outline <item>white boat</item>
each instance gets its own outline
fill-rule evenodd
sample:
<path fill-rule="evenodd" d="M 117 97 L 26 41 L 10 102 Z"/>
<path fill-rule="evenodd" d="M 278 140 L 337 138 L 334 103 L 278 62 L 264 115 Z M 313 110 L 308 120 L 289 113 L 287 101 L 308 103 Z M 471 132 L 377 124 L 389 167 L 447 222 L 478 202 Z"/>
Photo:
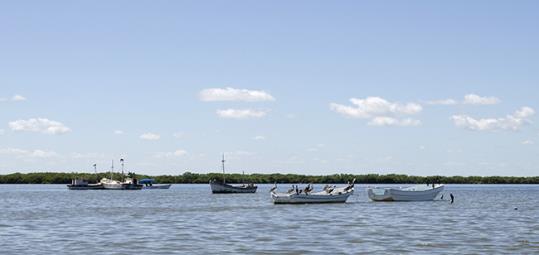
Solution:
<path fill-rule="evenodd" d="M 223 154 L 222 162 L 223 180 L 222 182 L 215 180 L 210 180 L 209 185 L 210 183 L 211 190 L 213 194 L 217 194 L 238 193 L 255 193 L 258 187 L 254 184 L 248 184 L 234 185 L 226 183 L 225 172 L 225 159 Z"/>
<path fill-rule="evenodd" d="M 138 190 L 142 189 L 143 185 L 138 183 L 138 180 L 135 178 L 126 178 L 122 181 L 114 180 L 113 177 L 114 165 L 114 161 L 112 161 L 111 173 L 111 177 L 110 179 L 106 178 L 102 178 L 100 182 L 103 185 L 104 189 L 111 190 Z M 121 159 L 122 167 L 122 178 L 124 175 L 124 161 L 125 160 Z"/>
<path fill-rule="evenodd" d="M 349 196 L 353 195 L 354 189 L 354 182 L 346 186 L 337 188 L 331 187 L 326 186 L 323 191 L 317 192 L 303 191 L 299 191 L 297 188 L 289 190 L 287 193 L 279 193 L 275 192 L 276 187 L 272 188 L 271 192 L 271 196 L 274 204 L 296 204 L 319 203 L 345 203 Z"/>
<path fill-rule="evenodd" d="M 444 189 L 443 183 L 438 185 L 417 185 L 409 187 L 403 188 L 387 188 L 371 187 L 367 188 L 368 197 L 374 201 L 429 201 L 434 200 Z"/>
<path fill-rule="evenodd" d="M 137 179 L 131 178 L 126 178 L 123 182 L 116 180 L 104 178 L 99 182 L 103 185 L 104 189 L 111 190 L 139 190 L 143 188 L 143 185 L 138 183 Z"/>
<path fill-rule="evenodd" d="M 123 186 L 121 182 L 116 180 L 106 178 L 102 178 L 100 182 L 103 185 L 104 189 L 115 190 L 122 190 L 123 188 Z"/>

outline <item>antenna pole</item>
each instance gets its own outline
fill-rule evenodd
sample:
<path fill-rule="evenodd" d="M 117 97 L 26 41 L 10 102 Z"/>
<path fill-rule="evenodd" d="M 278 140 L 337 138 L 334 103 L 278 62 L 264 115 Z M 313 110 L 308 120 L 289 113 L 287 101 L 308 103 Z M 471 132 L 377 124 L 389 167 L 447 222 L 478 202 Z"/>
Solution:
<path fill-rule="evenodd" d="M 223 179 L 223 183 L 226 183 L 225 170 L 225 158 L 224 153 L 222 159 L 222 163 Z"/>
<path fill-rule="evenodd" d="M 98 181 L 97 168 L 97 164 L 94 163 L 93 165 L 96 178 L 96 181 Z"/>
<path fill-rule="evenodd" d="M 122 168 L 122 181 L 126 180 L 124 178 L 124 159 L 122 159 L 124 158 L 120 159 Z"/>
<path fill-rule="evenodd" d="M 113 178 L 114 164 L 114 160 L 112 160 L 111 173 L 111 181 Z"/>

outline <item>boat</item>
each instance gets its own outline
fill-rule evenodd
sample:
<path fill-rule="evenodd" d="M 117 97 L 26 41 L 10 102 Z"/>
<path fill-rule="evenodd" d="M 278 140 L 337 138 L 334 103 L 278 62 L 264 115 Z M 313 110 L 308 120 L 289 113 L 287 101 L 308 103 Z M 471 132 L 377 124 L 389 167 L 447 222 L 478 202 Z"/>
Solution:
<path fill-rule="evenodd" d="M 93 184 L 89 184 L 88 181 L 82 178 L 74 178 L 76 179 L 72 179 L 72 183 L 67 185 L 68 189 L 71 190 L 95 190 L 104 189 L 103 185 L 100 183 Z M 97 168 L 96 170 L 97 165 L 95 164 L 93 165 L 96 176 L 97 176 Z"/>
<path fill-rule="evenodd" d="M 143 185 L 139 183 L 138 182 L 136 178 L 125 178 L 125 180 L 124 181 L 120 181 L 111 179 L 104 178 L 99 182 L 103 184 L 104 189 L 109 190 L 141 190 L 143 187 Z"/>
<path fill-rule="evenodd" d="M 322 191 L 316 192 L 312 192 L 313 188 L 312 185 L 308 185 L 305 189 L 301 190 L 296 187 L 291 189 L 285 193 L 280 193 L 276 192 L 276 185 L 270 190 L 272 199 L 275 204 L 298 204 L 321 203 L 345 203 L 349 197 L 353 194 L 354 190 L 354 181 L 343 187 L 338 187 L 326 185 Z"/>
<path fill-rule="evenodd" d="M 217 180 L 211 180 L 209 183 L 213 194 L 217 194 L 238 193 L 255 193 L 257 190 L 257 186 L 254 184 L 248 184 L 234 185 L 226 183 L 225 170 L 225 162 L 224 153 L 221 163 L 222 161 L 223 180 L 222 182 Z"/>
<path fill-rule="evenodd" d="M 95 190 L 104 189 L 103 185 L 101 183 L 93 184 L 89 184 L 88 181 L 85 180 L 81 178 L 75 178 L 77 179 L 73 179 L 71 184 L 68 184 L 67 186 L 69 190 Z"/>
<path fill-rule="evenodd" d="M 143 187 L 143 185 L 139 183 L 137 179 L 135 178 L 126 178 L 125 177 L 123 181 L 114 180 L 113 177 L 114 165 L 114 161 L 112 161 L 111 173 L 111 178 L 102 178 L 100 182 L 101 183 L 103 184 L 104 189 L 109 190 L 141 190 Z M 120 161 L 122 165 L 122 178 L 124 175 L 124 161 L 122 158 Z"/>
<path fill-rule="evenodd" d="M 171 186 L 171 184 L 152 184 L 156 181 L 153 179 L 143 179 L 138 182 L 143 185 L 143 189 L 169 189 Z"/>
<path fill-rule="evenodd" d="M 367 189 L 368 197 L 373 201 L 431 201 L 435 199 L 444 189 L 444 184 L 434 184 L 430 185 L 417 185 L 409 187 L 403 188 L 391 188 L 369 187 Z"/>

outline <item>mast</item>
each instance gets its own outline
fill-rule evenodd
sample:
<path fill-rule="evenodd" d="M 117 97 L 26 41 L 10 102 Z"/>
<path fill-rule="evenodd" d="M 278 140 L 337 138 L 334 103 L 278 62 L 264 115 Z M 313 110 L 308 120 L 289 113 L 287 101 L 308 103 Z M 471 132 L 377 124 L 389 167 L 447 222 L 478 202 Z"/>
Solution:
<path fill-rule="evenodd" d="M 223 152 L 222 160 L 222 164 L 223 178 L 223 183 L 226 183 L 225 170 L 225 157 Z"/>
<path fill-rule="evenodd" d="M 112 181 L 113 177 L 114 165 L 114 160 L 112 160 L 111 173 L 110 172 L 111 176 L 110 180 Z"/>
<path fill-rule="evenodd" d="M 124 160 L 122 157 L 120 160 L 122 168 L 122 181 L 125 181 L 124 174 Z"/>
<path fill-rule="evenodd" d="M 93 165 L 96 178 L 97 183 L 99 180 L 98 181 L 97 168 L 97 164 L 94 163 Z"/>

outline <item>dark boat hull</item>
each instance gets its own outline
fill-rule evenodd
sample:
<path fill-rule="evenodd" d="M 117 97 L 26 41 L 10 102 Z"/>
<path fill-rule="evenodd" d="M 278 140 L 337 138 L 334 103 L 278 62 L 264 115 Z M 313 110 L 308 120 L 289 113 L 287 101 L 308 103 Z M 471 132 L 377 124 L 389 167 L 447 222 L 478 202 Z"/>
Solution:
<path fill-rule="evenodd" d="M 69 190 L 99 190 L 104 189 L 104 186 L 101 184 L 97 184 L 79 185 L 75 185 L 69 184 L 67 186 Z"/>
<path fill-rule="evenodd" d="M 257 186 L 236 186 L 224 183 L 212 182 L 210 182 L 210 186 L 213 194 L 221 194 L 240 193 L 255 193 L 257 189 Z"/>

